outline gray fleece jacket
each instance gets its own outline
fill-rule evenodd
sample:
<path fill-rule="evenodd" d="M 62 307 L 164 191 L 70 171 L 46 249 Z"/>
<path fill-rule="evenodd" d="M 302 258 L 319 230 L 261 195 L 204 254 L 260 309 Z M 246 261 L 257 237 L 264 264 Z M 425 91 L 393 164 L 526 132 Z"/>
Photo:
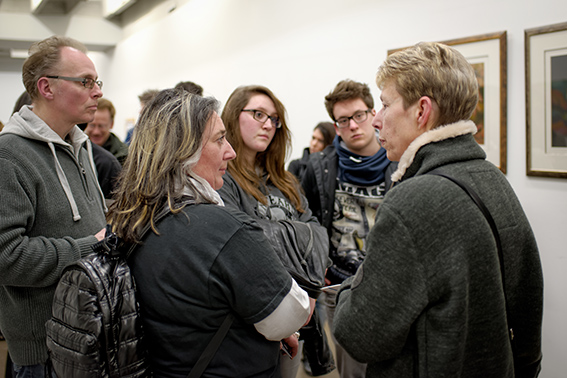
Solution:
<path fill-rule="evenodd" d="M 540 369 L 543 296 L 542 270 L 536 240 L 519 201 L 504 175 L 492 164 L 485 160 L 486 155 L 472 137 L 477 128 L 471 121 L 462 121 L 426 132 L 411 143 L 401 158 L 398 167 L 392 178 L 397 183 L 388 193 L 378 211 L 375 225 L 369 236 L 367 257 L 355 276 L 344 282 L 338 296 L 333 332 L 339 343 L 357 360 L 368 363 L 367 377 L 482 377 L 487 378 L 536 377 Z M 425 174 L 436 168 L 472 187 L 482 199 L 496 223 L 503 247 L 510 326 L 514 329 L 515 359 L 508 338 L 506 313 L 495 239 L 483 215 L 464 191 L 446 178 Z"/>
<path fill-rule="evenodd" d="M 46 362 L 47 357 L 45 323 L 50 316 L 53 294 L 63 268 L 69 263 L 91 252 L 90 246 L 97 241 L 94 235 L 105 226 L 104 199 L 97 181 L 88 138 L 78 127 L 72 129 L 65 142 L 27 106 L 13 116 L 0 134 L 0 191 L 1 195 L 0 216 L 0 328 L 6 338 L 12 359 L 17 365 L 29 365 Z"/>

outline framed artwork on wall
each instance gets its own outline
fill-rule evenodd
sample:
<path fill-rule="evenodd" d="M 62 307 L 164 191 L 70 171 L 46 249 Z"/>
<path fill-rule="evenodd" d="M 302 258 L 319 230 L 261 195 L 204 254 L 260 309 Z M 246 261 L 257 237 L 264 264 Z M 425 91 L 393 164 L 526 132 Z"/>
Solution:
<path fill-rule="evenodd" d="M 527 161 L 526 175 L 531 176 L 537 176 L 567 178 L 567 23 L 563 23 L 525 30 L 526 121 Z"/>
<path fill-rule="evenodd" d="M 507 38 L 506 31 L 442 41 L 439 42 L 449 45 L 461 52 L 474 68 L 479 85 L 479 102 L 476 109 L 471 118 L 479 128 L 474 137 L 487 154 L 487 160 L 496 165 L 502 172 L 506 174 L 507 162 L 507 135 Z M 388 55 L 402 49 L 388 50 Z"/>

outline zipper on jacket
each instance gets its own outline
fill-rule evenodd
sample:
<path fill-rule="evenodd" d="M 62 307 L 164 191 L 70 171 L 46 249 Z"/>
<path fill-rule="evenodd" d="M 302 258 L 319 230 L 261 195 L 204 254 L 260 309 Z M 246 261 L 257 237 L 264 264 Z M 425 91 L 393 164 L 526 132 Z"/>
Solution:
<path fill-rule="evenodd" d="M 80 151 L 79 153 L 78 160 L 77 158 L 69 148 L 62 148 L 66 153 L 70 155 L 77 167 L 80 172 L 80 174 L 84 190 L 88 199 L 92 200 L 91 192 L 89 188 L 89 184 L 88 175 L 87 171 L 80 160 Z M 94 179 L 97 180 L 96 176 L 96 172 L 95 175 Z M 84 147 L 79 147 L 82 148 Z"/>

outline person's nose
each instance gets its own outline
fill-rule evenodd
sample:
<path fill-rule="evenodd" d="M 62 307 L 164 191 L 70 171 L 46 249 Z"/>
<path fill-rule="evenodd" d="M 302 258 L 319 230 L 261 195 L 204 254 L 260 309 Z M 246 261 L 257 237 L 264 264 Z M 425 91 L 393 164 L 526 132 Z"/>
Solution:
<path fill-rule="evenodd" d="M 95 98 L 99 98 L 103 96 L 103 93 L 100 87 L 95 83 L 91 91 L 91 96 Z"/>
<path fill-rule="evenodd" d="M 382 108 L 380 111 L 376 112 L 375 116 L 373 117 L 372 124 L 373 127 L 379 130 L 381 130 L 382 126 Z"/>
<path fill-rule="evenodd" d="M 357 128 L 359 127 L 358 123 L 356 123 L 352 117 L 351 119 L 350 117 L 348 126 L 350 129 Z"/>
<path fill-rule="evenodd" d="M 268 130 L 274 128 L 275 130 L 275 127 L 272 120 L 269 118 L 267 118 L 265 122 L 262 125 L 263 128 Z"/>
<path fill-rule="evenodd" d="M 227 141 L 228 147 L 228 148 L 225 154 L 225 160 L 233 160 L 236 156 L 236 154 L 231 144 Z"/>

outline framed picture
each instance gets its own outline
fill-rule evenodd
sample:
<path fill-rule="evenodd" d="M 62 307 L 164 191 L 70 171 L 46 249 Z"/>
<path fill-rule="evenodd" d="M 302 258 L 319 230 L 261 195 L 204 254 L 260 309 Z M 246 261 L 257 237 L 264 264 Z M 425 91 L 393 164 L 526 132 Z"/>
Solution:
<path fill-rule="evenodd" d="M 474 68 L 479 85 L 479 101 L 476 109 L 471 118 L 479 128 L 474 138 L 485 151 L 487 155 L 487 160 L 496 165 L 502 172 L 506 174 L 507 138 L 507 39 L 506 31 L 450 40 L 438 41 L 451 46 L 461 52 Z M 388 55 L 400 49 L 388 50 Z"/>
<path fill-rule="evenodd" d="M 553 25 L 525 30 L 526 116 L 527 164 L 527 176 L 538 176 L 567 178 L 567 23 Z"/>

